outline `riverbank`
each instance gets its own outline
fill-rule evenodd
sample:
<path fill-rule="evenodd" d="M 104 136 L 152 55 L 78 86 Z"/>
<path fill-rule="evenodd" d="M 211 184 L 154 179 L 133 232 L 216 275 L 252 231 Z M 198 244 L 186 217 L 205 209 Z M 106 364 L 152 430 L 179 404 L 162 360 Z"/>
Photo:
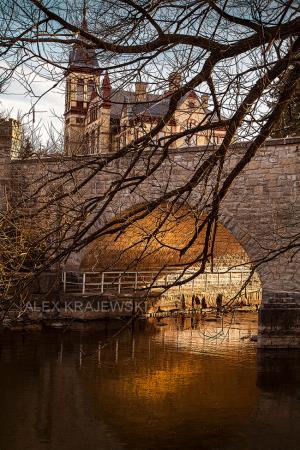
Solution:
<path fill-rule="evenodd" d="M 250 307 L 236 308 L 230 311 L 224 311 L 220 314 L 217 314 L 215 309 L 210 308 L 200 311 L 183 310 L 173 311 L 163 311 L 159 313 L 145 313 L 141 314 L 137 313 L 128 315 L 118 315 L 116 311 L 112 314 L 100 315 L 87 315 L 81 314 L 70 317 L 62 315 L 47 315 L 43 317 L 37 316 L 31 316 L 27 314 L 12 320 L 6 319 L 0 326 L 0 331 L 7 330 L 19 332 L 28 332 L 41 331 L 48 328 L 66 330 L 72 328 L 74 324 L 81 325 L 95 324 L 95 327 L 101 327 L 106 324 L 116 322 L 121 324 L 125 324 L 129 321 L 136 320 L 157 320 L 168 319 L 185 320 L 189 319 L 196 323 L 201 323 L 204 325 L 211 323 L 221 324 L 233 317 L 235 322 L 238 316 L 242 321 L 246 320 L 257 321 L 257 311 Z"/>

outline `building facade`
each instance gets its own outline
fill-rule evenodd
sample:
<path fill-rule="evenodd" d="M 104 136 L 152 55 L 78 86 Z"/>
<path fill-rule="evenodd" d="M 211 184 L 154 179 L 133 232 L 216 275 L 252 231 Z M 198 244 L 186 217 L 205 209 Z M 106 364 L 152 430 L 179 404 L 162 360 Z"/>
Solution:
<path fill-rule="evenodd" d="M 159 94 L 152 93 L 147 84 L 141 81 L 135 83 L 135 89 L 131 91 L 120 88 L 112 89 L 110 78 L 108 72 L 101 73 L 94 50 L 85 48 L 83 43 L 74 46 L 70 54 L 69 64 L 66 74 L 65 117 L 65 151 L 66 155 L 97 154 L 114 152 L 136 140 L 152 130 L 165 115 L 169 109 L 172 93 L 180 87 L 181 78 L 179 73 L 170 74 L 168 90 Z M 199 96 L 192 90 L 181 98 L 172 117 L 165 125 L 149 142 L 149 146 L 163 146 L 167 144 L 170 148 L 187 147 L 210 144 L 220 144 L 225 134 L 224 128 L 192 133 L 187 136 L 179 136 L 184 132 L 208 121 L 213 122 L 214 118 L 207 107 L 209 99 L 206 94 Z"/>

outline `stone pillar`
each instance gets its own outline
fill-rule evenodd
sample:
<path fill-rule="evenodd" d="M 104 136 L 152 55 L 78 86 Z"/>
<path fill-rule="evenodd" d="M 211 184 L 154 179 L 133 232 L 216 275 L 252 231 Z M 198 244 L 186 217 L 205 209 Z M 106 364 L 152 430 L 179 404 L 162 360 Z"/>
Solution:
<path fill-rule="evenodd" d="M 263 290 L 263 303 L 261 306 L 259 313 L 259 323 L 258 346 L 260 348 L 300 348 L 300 296 L 299 292 L 275 292 Z"/>
<path fill-rule="evenodd" d="M 299 290 L 300 280 L 300 253 L 291 253 L 274 259 L 266 266 L 265 271 L 262 275 L 262 283 L 263 287 L 262 304 L 259 313 L 259 323 L 258 348 L 300 348 L 300 294 Z"/>

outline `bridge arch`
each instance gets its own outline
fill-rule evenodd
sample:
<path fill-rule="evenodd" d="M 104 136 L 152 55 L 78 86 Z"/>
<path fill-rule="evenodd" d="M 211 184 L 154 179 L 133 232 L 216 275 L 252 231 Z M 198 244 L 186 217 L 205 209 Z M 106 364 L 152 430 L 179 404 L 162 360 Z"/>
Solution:
<path fill-rule="evenodd" d="M 85 272 L 125 272 L 129 273 L 151 271 L 155 274 L 162 270 L 168 270 L 174 274 L 182 270 L 197 271 L 201 264 L 197 259 L 203 250 L 205 233 L 201 232 L 187 251 L 181 257 L 180 252 L 187 244 L 193 236 L 197 228 L 203 219 L 194 208 L 190 209 L 186 206 L 181 206 L 170 212 L 170 205 L 165 204 L 144 218 L 132 224 L 121 235 L 110 235 L 97 240 L 85 248 L 80 263 L 80 271 Z M 223 223 L 227 221 L 234 232 L 247 243 L 247 237 L 241 228 L 232 220 L 222 216 L 217 227 L 214 256 L 207 265 L 205 287 L 201 288 L 201 294 L 205 292 L 215 297 L 218 288 L 228 297 L 235 294 L 249 277 L 251 268 L 251 258 L 241 243 Z M 251 287 L 255 286 L 255 290 L 248 289 L 247 303 L 251 300 L 259 302 L 261 287 L 259 276 L 255 274 L 252 281 Z M 191 283 L 182 286 L 183 291 L 191 291 Z M 201 287 L 200 275 L 192 285 Z M 122 213 L 130 217 L 130 208 Z M 257 292 L 256 296 L 251 296 L 251 292 Z M 211 275 L 207 282 L 207 276 L 210 271 Z M 237 274 L 242 277 L 240 283 Z M 215 286 L 213 281 L 215 273 Z M 235 283 L 234 287 L 229 283 Z"/>
<path fill-rule="evenodd" d="M 263 289 L 263 298 L 260 319 L 259 345 L 266 347 L 284 347 L 291 346 L 300 348 L 300 302 L 299 277 L 300 273 L 299 230 L 299 188 L 300 184 L 299 153 L 300 137 L 281 140 L 271 140 L 259 149 L 256 154 L 233 184 L 223 200 L 221 207 L 220 223 L 236 238 L 251 260 L 265 260 L 258 269 Z M 124 190 L 116 200 L 114 210 L 123 210 L 143 200 L 150 200 L 163 194 L 168 189 L 175 189 L 185 183 L 199 162 L 199 157 L 207 152 L 207 148 L 194 148 L 171 152 L 169 159 L 158 170 L 154 179 L 147 179 L 133 195 L 129 190 Z M 234 167 L 249 145 L 240 143 L 232 147 L 232 151 L 226 160 L 224 170 Z M 104 178 L 100 174 L 97 182 L 98 188 L 92 195 L 105 192 L 106 186 Z M 82 263 L 88 250 L 77 256 L 77 268 Z M 201 197 L 201 190 L 195 189 L 193 201 L 197 203 Z M 144 170 L 144 159 L 136 170 Z M 118 172 L 120 167 L 116 166 Z"/>

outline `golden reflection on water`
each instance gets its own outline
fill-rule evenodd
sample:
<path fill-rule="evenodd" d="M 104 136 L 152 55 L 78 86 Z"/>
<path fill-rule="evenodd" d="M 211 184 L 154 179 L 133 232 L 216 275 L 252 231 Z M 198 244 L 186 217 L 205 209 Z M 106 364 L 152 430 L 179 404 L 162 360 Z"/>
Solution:
<path fill-rule="evenodd" d="M 151 340 L 152 349 L 147 348 L 148 362 L 152 352 L 160 361 L 159 367 L 153 364 L 153 358 L 147 364 L 143 357 L 143 363 L 136 362 L 134 371 L 129 371 L 125 378 L 110 379 L 106 387 L 111 390 L 111 394 L 123 396 L 126 400 L 135 397 L 154 401 L 162 401 L 169 395 L 177 393 L 183 386 L 187 386 L 198 377 L 198 384 L 200 383 L 207 365 L 202 359 L 195 356 L 192 361 L 190 353 L 214 355 L 218 354 L 221 356 L 226 348 L 225 354 L 227 361 L 233 359 L 235 364 L 242 364 L 244 357 L 248 358 L 250 354 L 244 355 L 243 350 L 237 359 L 237 349 L 245 346 L 241 338 L 257 333 L 257 322 L 252 320 L 244 321 L 243 326 L 238 328 L 232 324 L 228 327 L 229 322 L 225 320 L 222 335 L 220 324 L 211 324 L 205 327 L 191 328 L 191 319 L 185 319 L 184 324 L 186 328 L 182 329 L 182 324 L 179 320 L 165 319 L 159 323 L 155 318 L 148 321 L 155 327 L 156 331 Z M 224 393 L 229 391 L 224 385 L 226 378 L 224 373 L 220 382 L 216 382 L 213 391 L 213 395 L 224 398 Z M 122 366 L 124 362 L 121 356 L 118 363 Z M 230 393 L 228 401 L 235 402 Z M 174 351 L 182 352 L 179 357 Z M 246 378 L 248 384 L 250 372 Z M 250 394 L 248 403 L 252 402 Z M 163 352 L 159 357 L 158 352 Z M 218 362 L 222 367 L 223 362 Z M 221 367 L 216 367 L 218 372 Z M 219 337 L 214 338 L 215 334 Z M 138 345 L 135 350 L 139 349 Z"/>
<path fill-rule="evenodd" d="M 181 434 L 182 441 L 190 436 L 202 435 L 206 438 L 221 426 L 226 434 L 234 428 L 242 425 L 255 409 L 259 392 L 256 386 L 256 356 L 255 347 L 244 340 L 237 339 L 238 334 L 235 330 L 221 345 L 211 340 L 207 347 L 203 348 L 203 333 L 199 333 L 199 329 L 191 329 L 190 319 L 185 320 L 183 325 L 180 321 L 164 319 L 159 324 L 155 319 L 150 322 L 155 331 L 150 337 L 136 336 L 133 341 L 129 333 L 125 341 L 120 341 L 118 345 L 118 362 L 112 365 L 112 358 L 103 354 L 98 372 L 93 375 L 86 369 L 81 379 L 85 386 L 93 387 L 89 394 L 112 428 L 116 422 L 124 440 L 129 440 L 133 429 L 137 440 L 154 444 L 156 433 L 161 434 L 160 441 L 165 442 L 169 435 L 170 427 Z M 254 333 L 257 328 L 256 324 L 245 322 L 241 328 L 239 335 L 248 335 L 250 327 Z M 206 331 L 212 336 L 220 327 L 216 324 L 211 324 Z M 89 383 L 91 375 L 97 377 L 98 382 L 94 384 Z M 132 359 L 132 347 L 134 347 L 134 359 Z"/>
<path fill-rule="evenodd" d="M 258 386 L 257 354 L 255 344 L 243 338 L 256 333 L 255 315 L 236 319 L 228 332 L 225 321 L 222 327 L 219 321 L 205 323 L 179 319 L 139 321 L 99 352 L 99 345 L 116 331 L 115 325 L 92 324 L 77 326 L 65 333 L 50 330 L 39 333 L 18 334 L 4 333 L 0 341 L 0 384 L 2 388 L 0 415 L 0 450 L 7 450 L 111 450 L 193 449 L 214 450 L 264 450 L 282 450 L 282 446 L 276 447 L 284 433 L 289 436 L 289 450 L 297 449 L 298 436 L 288 416 L 299 421 L 299 390 L 293 386 L 278 390 L 278 380 L 273 381 L 271 374 L 281 373 L 271 357 L 271 373 L 268 359 L 261 359 L 260 364 L 267 366 L 260 373 Z M 288 374 L 297 375 L 296 358 L 288 371 L 289 362 L 279 365 Z M 279 406 L 281 412 L 279 425 L 274 410 Z M 268 430 L 262 426 L 267 419 Z"/>

